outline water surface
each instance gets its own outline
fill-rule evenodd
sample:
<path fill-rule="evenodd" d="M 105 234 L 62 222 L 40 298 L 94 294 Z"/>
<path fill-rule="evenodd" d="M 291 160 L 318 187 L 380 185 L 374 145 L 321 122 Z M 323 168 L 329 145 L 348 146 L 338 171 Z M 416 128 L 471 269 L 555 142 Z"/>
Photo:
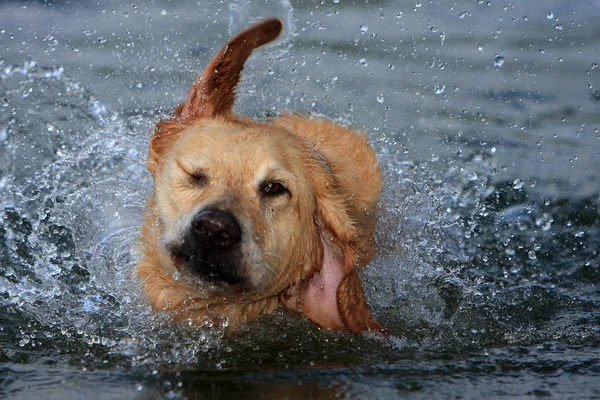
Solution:
<path fill-rule="evenodd" d="M 533 2 L 339 1 L 309 2 L 232 0 L 228 2 L 158 1 L 147 4 L 124 3 L 4 1 L 0 5 L 0 395 L 7 398 L 257 397 L 268 398 L 441 398 L 522 397 L 591 398 L 600 397 L 600 255 L 600 120 L 598 3 L 590 0 Z M 235 334 L 172 325 L 165 317 L 150 312 L 131 273 L 136 260 L 135 239 L 152 181 L 144 166 L 151 126 L 181 101 L 188 86 L 228 37 L 254 20 L 273 12 L 287 22 L 288 30 L 277 45 L 257 51 L 245 69 L 236 110 L 259 118 L 285 109 L 324 115 L 367 131 L 379 157 L 386 181 L 378 230 L 379 255 L 363 273 L 367 295 L 378 319 L 392 333 L 388 339 L 324 332 L 281 312 L 262 318 Z"/>

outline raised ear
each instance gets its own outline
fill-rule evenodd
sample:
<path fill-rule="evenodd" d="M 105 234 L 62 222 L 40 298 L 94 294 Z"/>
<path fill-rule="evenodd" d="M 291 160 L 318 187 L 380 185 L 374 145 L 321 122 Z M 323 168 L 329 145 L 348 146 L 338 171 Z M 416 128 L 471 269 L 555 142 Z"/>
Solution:
<path fill-rule="evenodd" d="M 254 25 L 236 36 L 223 46 L 189 90 L 186 100 L 175 109 L 171 118 L 165 119 L 157 123 L 151 140 L 148 157 L 147 168 L 153 175 L 159 162 L 189 123 L 195 119 L 228 114 L 232 109 L 235 99 L 235 89 L 240 79 L 240 75 L 246 61 L 254 49 L 276 39 L 284 27 L 281 21 L 273 18 L 265 20 Z"/>
<path fill-rule="evenodd" d="M 276 39 L 282 31 L 283 25 L 279 19 L 271 18 L 258 23 L 237 35 L 226 43 L 215 56 L 189 90 L 186 100 L 176 108 L 173 114 L 174 118 L 185 120 L 228 114 L 231 110 L 235 100 L 235 90 L 240 79 L 240 75 L 246 61 L 251 54 L 253 50 Z"/>

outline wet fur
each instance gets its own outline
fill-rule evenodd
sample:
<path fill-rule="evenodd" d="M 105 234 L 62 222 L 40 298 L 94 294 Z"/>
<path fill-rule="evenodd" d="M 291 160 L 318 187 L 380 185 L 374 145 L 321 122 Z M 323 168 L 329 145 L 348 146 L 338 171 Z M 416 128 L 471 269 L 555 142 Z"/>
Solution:
<path fill-rule="evenodd" d="M 152 308 L 173 314 L 174 318 L 200 325 L 237 327 L 281 306 L 310 320 L 317 325 L 334 330 L 383 332 L 367 304 L 357 271 L 368 263 L 374 255 L 373 233 L 376 220 L 376 205 L 381 184 L 376 158 L 364 134 L 323 119 L 310 118 L 296 114 L 285 114 L 266 122 L 255 121 L 231 113 L 236 89 L 244 63 L 253 49 L 276 38 L 283 27 L 278 19 L 270 19 L 257 24 L 233 38 L 222 48 L 191 88 L 185 101 L 175 109 L 173 116 L 158 122 L 151 140 L 147 167 L 154 177 L 155 191 L 148 203 L 140 237 L 142 256 L 136 269 Z M 243 279 L 240 285 L 228 285 L 204 281 L 175 260 L 169 246 L 180 241 L 192 217 L 207 207 L 225 209 L 237 218 L 242 232 L 239 254 L 232 257 L 233 266 Z M 310 293 L 320 290 L 315 283 L 326 271 L 324 265 L 341 266 L 339 286 L 333 288 L 335 312 L 317 302 Z M 284 182 L 290 194 L 266 198 L 259 189 L 262 182 Z M 201 175 L 201 182 L 193 175 Z"/>

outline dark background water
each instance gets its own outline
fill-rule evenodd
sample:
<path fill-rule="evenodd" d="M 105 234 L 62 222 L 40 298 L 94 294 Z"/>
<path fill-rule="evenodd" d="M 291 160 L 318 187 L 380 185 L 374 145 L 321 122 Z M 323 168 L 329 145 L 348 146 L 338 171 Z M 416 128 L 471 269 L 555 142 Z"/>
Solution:
<path fill-rule="evenodd" d="M 600 24 L 600 4 L 592 0 L 531 2 L 485 1 L 295 1 L 134 2 L 0 1 L 0 396 L 15 398 L 248 397 L 279 398 L 433 398 L 528 397 L 591 398 L 600 397 L 600 255 L 600 132 Z M 261 320 L 234 335 L 176 327 L 148 311 L 129 272 L 135 262 L 135 237 L 151 181 L 143 166 L 151 125 L 182 99 L 188 86 L 230 34 L 271 13 L 287 22 L 288 29 L 279 45 L 257 51 L 246 67 L 236 109 L 255 116 L 286 110 L 323 114 L 367 131 L 376 147 L 386 180 L 378 238 L 382 254 L 363 272 L 367 294 L 378 318 L 393 333 L 387 340 L 322 332 L 281 312 Z"/>

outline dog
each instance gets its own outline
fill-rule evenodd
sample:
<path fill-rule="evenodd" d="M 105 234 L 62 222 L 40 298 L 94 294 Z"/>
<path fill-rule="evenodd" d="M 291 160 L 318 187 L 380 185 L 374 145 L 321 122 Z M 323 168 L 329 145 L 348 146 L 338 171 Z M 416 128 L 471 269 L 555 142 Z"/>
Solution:
<path fill-rule="evenodd" d="M 336 331 L 386 333 L 374 317 L 366 300 L 358 271 L 375 256 L 374 232 L 381 181 L 376 155 L 364 134 L 326 120 L 288 113 L 261 122 L 232 113 L 242 69 L 253 50 L 276 39 L 284 27 L 279 19 L 266 19 L 240 33 L 223 46 L 190 88 L 185 101 L 176 108 L 171 116 L 157 123 L 150 141 L 147 166 L 154 179 L 154 192 L 148 202 L 140 237 L 141 253 L 136 272 L 153 310 L 168 312 L 176 320 L 195 325 L 235 329 L 280 307 L 299 315 L 320 327 Z"/>

